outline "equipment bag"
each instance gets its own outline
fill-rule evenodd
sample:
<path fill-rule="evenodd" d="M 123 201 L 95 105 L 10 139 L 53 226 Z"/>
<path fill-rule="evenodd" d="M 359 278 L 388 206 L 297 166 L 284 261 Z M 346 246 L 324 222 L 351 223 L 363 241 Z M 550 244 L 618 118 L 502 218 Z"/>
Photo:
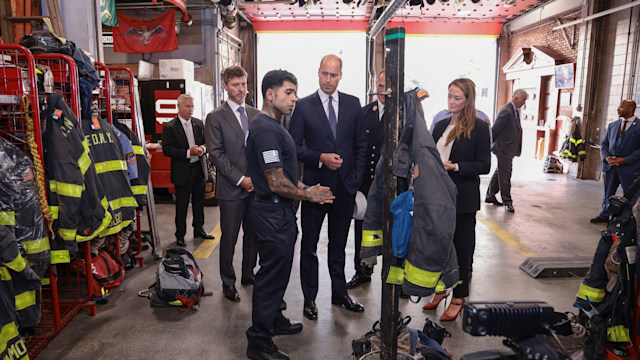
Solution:
<path fill-rule="evenodd" d="M 204 291 L 204 285 L 202 282 L 203 275 L 198 266 L 193 256 L 189 251 L 182 249 L 167 249 L 166 255 L 159 265 L 156 278 L 156 282 L 149 287 L 150 291 L 149 297 L 151 300 L 151 307 L 174 306 L 181 307 L 180 311 L 187 311 L 192 308 L 196 309 L 201 296 L 205 296 Z"/>
<path fill-rule="evenodd" d="M 94 279 L 92 289 L 92 300 L 98 301 L 103 300 L 109 295 L 111 291 L 118 287 L 123 280 L 125 272 L 120 263 L 113 258 L 110 253 L 100 249 L 97 256 L 92 256 L 91 263 L 91 268 L 93 279 Z M 84 274 L 85 270 L 84 260 L 77 262 L 76 264 L 77 268 Z"/>

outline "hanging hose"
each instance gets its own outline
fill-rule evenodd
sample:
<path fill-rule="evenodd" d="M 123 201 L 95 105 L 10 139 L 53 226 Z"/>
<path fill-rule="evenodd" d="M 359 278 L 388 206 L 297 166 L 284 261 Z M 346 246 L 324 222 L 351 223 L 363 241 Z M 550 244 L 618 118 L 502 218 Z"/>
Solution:
<path fill-rule="evenodd" d="M 35 132 L 34 119 L 30 116 L 31 106 L 28 95 L 22 95 L 22 103 L 23 111 L 25 114 L 27 122 L 27 130 L 28 137 L 27 141 L 29 146 L 30 152 L 32 156 L 36 171 L 36 186 L 38 190 L 38 199 L 43 216 L 45 217 L 50 234 L 53 234 L 52 226 L 53 218 L 48 205 L 45 189 L 46 189 L 43 164 L 38 151 L 38 146 L 35 140 Z"/>

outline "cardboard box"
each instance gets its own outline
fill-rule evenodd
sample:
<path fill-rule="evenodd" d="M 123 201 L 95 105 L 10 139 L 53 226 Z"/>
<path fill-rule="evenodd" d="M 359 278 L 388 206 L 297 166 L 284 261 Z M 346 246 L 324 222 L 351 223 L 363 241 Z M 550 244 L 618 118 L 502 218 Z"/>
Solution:
<path fill-rule="evenodd" d="M 183 79 L 193 83 L 194 79 L 194 63 L 188 60 L 182 59 L 161 59 L 159 61 L 160 79 Z"/>
<path fill-rule="evenodd" d="M 154 64 L 141 60 L 139 60 L 138 67 L 138 79 L 144 80 L 147 79 L 152 79 L 154 74 Z"/>

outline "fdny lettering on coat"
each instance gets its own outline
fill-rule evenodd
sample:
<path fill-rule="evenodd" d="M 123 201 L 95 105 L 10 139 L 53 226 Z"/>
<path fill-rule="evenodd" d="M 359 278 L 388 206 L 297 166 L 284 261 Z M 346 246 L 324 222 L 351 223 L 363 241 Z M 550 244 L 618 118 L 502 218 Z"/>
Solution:
<path fill-rule="evenodd" d="M 100 132 L 102 133 L 98 133 L 87 135 L 85 137 L 89 145 L 89 146 L 102 144 L 113 143 L 114 141 L 111 135 L 111 133 L 107 132 Z"/>
<path fill-rule="evenodd" d="M 27 349 L 25 344 L 23 340 L 21 338 L 20 340 L 8 347 L 7 350 L 6 355 L 5 355 L 3 360 L 7 360 L 22 359 L 25 355 L 27 353 Z"/>

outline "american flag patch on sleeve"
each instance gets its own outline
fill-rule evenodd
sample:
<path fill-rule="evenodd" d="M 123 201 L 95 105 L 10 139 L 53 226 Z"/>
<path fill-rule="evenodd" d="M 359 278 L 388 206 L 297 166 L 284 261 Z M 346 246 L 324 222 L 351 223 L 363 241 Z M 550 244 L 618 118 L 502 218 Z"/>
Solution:
<path fill-rule="evenodd" d="M 265 151 L 262 153 L 264 162 L 266 164 L 280 162 L 278 150 L 267 150 L 269 151 Z"/>

